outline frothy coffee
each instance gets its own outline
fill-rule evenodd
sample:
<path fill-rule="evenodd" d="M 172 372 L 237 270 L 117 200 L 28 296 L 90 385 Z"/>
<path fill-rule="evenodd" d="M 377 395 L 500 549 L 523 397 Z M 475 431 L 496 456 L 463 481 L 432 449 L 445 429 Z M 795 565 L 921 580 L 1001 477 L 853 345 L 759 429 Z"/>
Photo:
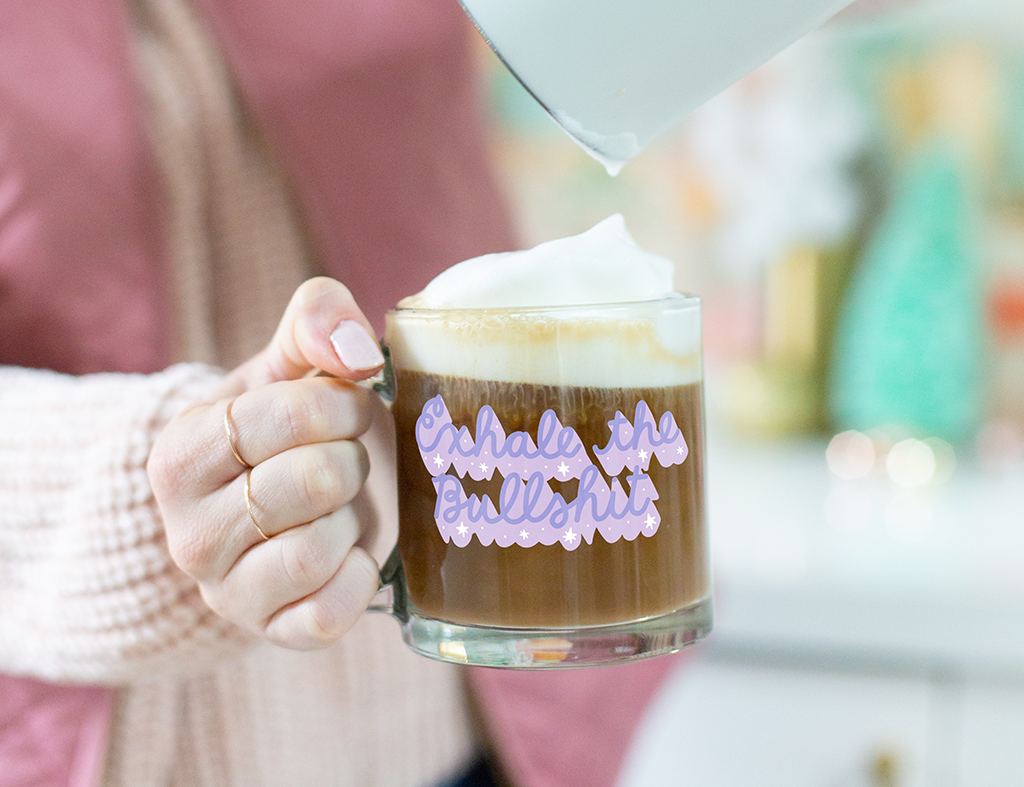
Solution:
<path fill-rule="evenodd" d="M 586 233 L 520 252 L 477 258 L 454 266 L 388 316 L 387 338 L 398 379 L 394 412 L 399 444 L 400 546 L 411 604 L 422 613 L 436 619 L 489 626 L 553 628 L 625 622 L 687 608 L 707 597 L 699 301 L 672 292 L 672 264 L 637 247 L 618 215 Z"/>
<path fill-rule="evenodd" d="M 636 386 L 653 386 L 692 383 L 701 379 L 701 328 L 698 310 L 688 310 L 627 315 L 619 305 L 596 311 L 593 305 L 655 302 L 664 298 L 683 298 L 673 290 L 673 267 L 671 261 L 642 250 L 627 232 L 622 216 L 616 214 L 581 235 L 548 242 L 529 250 L 487 255 L 462 262 L 438 276 L 421 292 L 402 301 L 399 308 L 423 312 L 413 331 L 398 324 L 390 324 L 387 340 L 397 367 L 472 379 L 604 387 L 621 384 L 621 368 L 634 369 Z"/>

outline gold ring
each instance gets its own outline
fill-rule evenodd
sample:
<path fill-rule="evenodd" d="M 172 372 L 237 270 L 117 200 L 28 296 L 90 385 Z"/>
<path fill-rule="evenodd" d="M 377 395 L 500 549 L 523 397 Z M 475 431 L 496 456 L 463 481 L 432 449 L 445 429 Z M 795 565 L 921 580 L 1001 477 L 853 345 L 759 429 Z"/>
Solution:
<path fill-rule="evenodd" d="M 235 458 L 244 468 L 248 469 L 253 467 L 242 458 L 235 444 L 235 437 L 230 414 L 232 406 L 235 400 L 231 398 L 227 405 L 224 414 L 224 425 L 229 447 L 232 454 Z"/>
<path fill-rule="evenodd" d="M 258 523 L 253 513 L 250 489 L 250 485 L 251 473 L 253 468 L 249 467 L 246 472 L 246 478 L 244 488 L 245 501 L 247 510 L 251 520 L 254 526 L 264 541 L 269 541 L 270 537 L 265 533 Z"/>

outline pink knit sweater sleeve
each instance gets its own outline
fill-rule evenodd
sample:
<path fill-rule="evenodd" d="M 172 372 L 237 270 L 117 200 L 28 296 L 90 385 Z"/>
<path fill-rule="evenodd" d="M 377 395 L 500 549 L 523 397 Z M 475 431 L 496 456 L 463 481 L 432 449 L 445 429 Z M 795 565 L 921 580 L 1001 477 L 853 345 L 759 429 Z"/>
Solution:
<path fill-rule="evenodd" d="M 182 408 L 207 396 L 223 372 L 197 364 L 182 364 L 153 375 L 103 374 L 74 377 L 43 371 L 0 366 L 0 672 L 24 674 L 46 679 L 114 683 L 163 672 L 195 669 L 248 642 L 246 635 L 205 606 L 194 582 L 174 565 L 167 550 L 160 516 L 149 486 L 145 466 L 152 443 L 162 427 Z"/>

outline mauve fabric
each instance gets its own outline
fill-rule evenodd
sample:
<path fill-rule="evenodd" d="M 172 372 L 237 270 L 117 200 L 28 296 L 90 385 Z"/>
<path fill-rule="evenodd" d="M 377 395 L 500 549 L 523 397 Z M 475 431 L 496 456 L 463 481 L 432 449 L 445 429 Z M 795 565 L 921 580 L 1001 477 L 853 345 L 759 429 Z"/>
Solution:
<path fill-rule="evenodd" d="M 46 368 L 77 374 L 104 371 L 156 371 L 169 363 L 169 314 L 156 172 L 139 108 L 140 94 L 131 63 L 125 8 L 119 3 L 72 0 L 9 0 L 0 4 L 0 364 Z M 4 787 L 90 787 L 100 772 L 114 693 L 110 688 L 57 686 L 26 678 L 0 675 L 0 783 Z"/>
<path fill-rule="evenodd" d="M 513 784 L 529 787 L 614 787 L 642 717 L 667 675 L 688 657 L 685 653 L 621 665 L 560 672 L 524 672 L 473 668 L 468 678 L 504 767 Z"/>
<path fill-rule="evenodd" d="M 383 329 L 383 313 L 402 297 L 417 291 L 441 271 L 462 259 L 516 247 L 504 202 L 485 173 L 491 169 L 481 127 L 479 86 L 470 78 L 473 55 L 467 20 L 455 0 L 305 0 L 299 5 L 278 0 L 194 0 L 211 25 L 246 100 L 285 171 L 300 202 L 324 272 L 346 283 L 378 331 Z"/>
<path fill-rule="evenodd" d="M 140 109 L 140 91 L 134 76 L 126 31 L 128 23 L 124 3 L 95 0 L 5 0 L 0 3 L 0 364 L 48 368 L 75 374 L 103 371 L 157 371 L 169 362 L 169 320 L 164 243 L 161 235 L 159 186 Z"/>
<path fill-rule="evenodd" d="M 379 331 L 386 309 L 459 259 L 515 247 L 504 204 L 487 171 L 486 151 L 479 123 L 466 21 L 454 0 L 195 0 L 224 52 L 246 104 L 278 159 L 301 208 L 322 270 L 347 284 Z M 131 59 L 125 4 L 103 0 L 6 0 L 0 4 L 0 364 L 50 368 L 76 374 L 104 371 L 155 371 L 170 362 L 169 262 L 161 217 L 161 194 Z M 650 696 L 674 660 L 662 659 L 621 668 L 556 674 L 477 672 L 472 680 L 502 756 L 523 787 L 599 787 L 613 784 L 629 740 Z M 2 787 L 87 787 L 81 778 L 102 755 L 113 694 L 106 688 L 53 686 L 25 678 L 0 677 L 0 770 Z"/>
<path fill-rule="evenodd" d="M 100 775 L 106 744 L 109 721 L 113 705 L 113 693 L 106 688 L 56 685 L 28 679 L 0 675 L 0 786 L 5 787 L 92 787 Z"/>

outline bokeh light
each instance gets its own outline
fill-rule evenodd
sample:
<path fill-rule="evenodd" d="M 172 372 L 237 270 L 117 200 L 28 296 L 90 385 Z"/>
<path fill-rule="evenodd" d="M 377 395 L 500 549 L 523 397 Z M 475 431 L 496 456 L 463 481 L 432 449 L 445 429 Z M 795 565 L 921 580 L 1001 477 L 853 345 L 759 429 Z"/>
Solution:
<path fill-rule="evenodd" d="M 954 447 L 947 442 L 937 437 L 930 437 L 922 441 L 932 450 L 935 460 L 935 471 L 930 483 L 939 484 L 948 481 L 952 476 L 957 465 Z"/>
<path fill-rule="evenodd" d="M 886 457 L 886 469 L 891 480 L 902 487 L 911 488 L 930 484 L 936 475 L 937 464 L 934 451 L 928 442 L 911 438 L 895 443 Z"/>
<path fill-rule="evenodd" d="M 874 444 L 871 438 L 865 434 L 854 430 L 849 430 L 836 435 L 831 440 L 826 450 L 826 460 L 832 473 L 844 480 L 853 480 L 867 476 L 874 466 L 876 457 Z"/>

